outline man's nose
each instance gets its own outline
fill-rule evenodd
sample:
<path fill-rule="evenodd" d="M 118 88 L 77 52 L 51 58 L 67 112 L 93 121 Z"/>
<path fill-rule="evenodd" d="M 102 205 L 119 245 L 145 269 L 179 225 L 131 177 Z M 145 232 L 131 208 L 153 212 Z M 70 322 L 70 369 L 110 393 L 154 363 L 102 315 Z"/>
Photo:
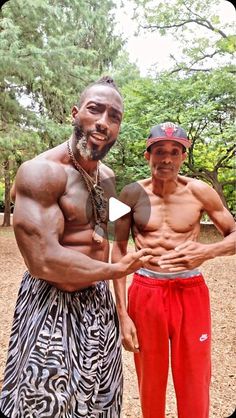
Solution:
<path fill-rule="evenodd" d="M 108 128 L 108 118 L 106 112 L 104 112 L 104 113 L 100 115 L 100 117 L 96 122 L 96 128 L 101 132 L 107 132 Z"/>
<path fill-rule="evenodd" d="M 162 161 L 163 162 L 166 164 L 168 164 L 172 163 L 172 159 L 170 154 L 168 153 L 167 153 L 163 156 Z"/>

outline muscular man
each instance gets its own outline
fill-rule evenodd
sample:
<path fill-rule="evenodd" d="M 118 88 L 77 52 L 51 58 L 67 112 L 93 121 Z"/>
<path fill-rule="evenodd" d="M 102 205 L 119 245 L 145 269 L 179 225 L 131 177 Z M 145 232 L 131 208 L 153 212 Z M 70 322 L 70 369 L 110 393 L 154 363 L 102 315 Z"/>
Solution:
<path fill-rule="evenodd" d="M 105 77 L 84 89 L 78 104 L 72 108 L 74 131 L 69 141 L 43 153 L 20 167 L 17 174 L 13 192 L 15 198 L 14 229 L 17 242 L 28 269 L 23 278 L 16 306 L 3 387 L 0 404 L 2 417 L 15 418 L 80 418 L 114 418 L 120 416 L 122 393 L 122 376 L 118 320 L 107 281 L 124 275 L 141 267 L 148 257 L 145 250 L 121 259 L 115 264 L 108 264 L 107 213 L 107 198 L 114 193 L 113 172 L 100 161 L 115 142 L 119 132 L 123 111 L 122 98 L 111 77 Z"/>
<path fill-rule="evenodd" d="M 138 379 L 142 409 L 144 418 L 165 418 L 165 398 L 168 372 L 169 352 L 170 348 L 173 379 L 176 393 L 179 418 L 207 418 L 209 414 L 209 389 L 211 368 L 210 359 L 211 330 L 208 288 L 198 267 L 206 260 L 219 256 L 233 255 L 235 248 L 235 224 L 233 218 L 223 205 L 217 193 L 210 186 L 200 181 L 177 174 L 186 156 L 186 149 L 191 145 L 184 130 L 172 123 L 167 122 L 153 127 L 147 142 L 145 157 L 150 164 L 151 177 L 129 185 L 122 190 L 120 199 L 132 209 L 130 213 L 118 220 L 116 226 L 116 241 L 113 247 L 113 262 L 117 261 L 127 253 L 127 241 L 131 230 L 137 251 L 147 246 L 153 249 L 156 255 L 142 268 L 138 269 L 128 290 L 128 312 L 126 306 L 125 278 L 119 281 L 114 281 L 118 312 L 120 320 L 124 349 L 134 352 L 135 362 Z M 210 244 L 202 244 L 197 241 L 200 229 L 200 221 L 203 212 L 207 213 L 224 237 L 222 241 Z"/>

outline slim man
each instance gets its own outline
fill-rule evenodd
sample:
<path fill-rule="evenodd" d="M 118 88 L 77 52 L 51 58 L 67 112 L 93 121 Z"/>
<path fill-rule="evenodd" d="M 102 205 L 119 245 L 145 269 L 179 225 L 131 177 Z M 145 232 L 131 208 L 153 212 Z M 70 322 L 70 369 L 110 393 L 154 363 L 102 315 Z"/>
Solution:
<path fill-rule="evenodd" d="M 140 268 L 134 275 L 129 292 L 127 313 L 126 302 L 125 279 L 118 281 L 114 280 L 118 312 L 121 325 L 124 349 L 134 352 L 135 362 L 139 385 L 143 418 L 165 418 L 165 400 L 169 361 L 169 346 L 171 353 L 171 362 L 173 378 L 176 393 L 179 418 L 209 418 L 209 390 L 211 367 L 210 348 L 211 338 L 210 311 L 208 289 L 201 272 L 198 268 L 203 262 L 214 257 L 235 254 L 235 223 L 232 216 L 223 205 L 217 193 L 208 185 L 198 180 L 179 175 L 179 170 L 186 156 L 186 148 L 190 148 L 190 143 L 184 130 L 170 121 L 153 127 L 147 142 L 145 157 L 150 164 L 151 177 L 126 186 L 121 193 L 120 199 L 132 208 L 131 212 L 117 221 L 116 228 L 116 241 L 113 246 L 113 262 L 117 261 L 127 253 L 127 245 L 129 234 L 131 229 L 137 251 L 147 246 L 153 249 L 155 256 L 148 261 L 144 268 Z M 222 241 L 211 244 L 203 244 L 196 241 L 200 230 L 200 221 L 203 212 L 207 213 L 224 237 Z M 150 214 L 147 220 L 147 210 Z"/>

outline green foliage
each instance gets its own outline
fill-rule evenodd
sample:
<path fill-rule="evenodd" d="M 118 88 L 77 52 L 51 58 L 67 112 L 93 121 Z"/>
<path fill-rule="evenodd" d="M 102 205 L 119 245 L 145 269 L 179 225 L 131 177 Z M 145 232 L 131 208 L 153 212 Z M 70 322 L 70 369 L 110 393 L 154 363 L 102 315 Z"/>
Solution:
<path fill-rule="evenodd" d="M 222 69 L 202 74 L 198 73 L 184 78 L 174 75 L 168 75 L 164 74 L 156 80 L 150 79 L 139 79 L 124 86 L 123 91 L 125 102 L 125 111 L 124 120 L 118 143 L 107 158 L 107 162 L 112 166 L 117 174 L 118 188 L 121 189 L 126 183 L 150 176 L 149 168 L 143 156 L 145 148 L 145 141 L 152 126 L 167 121 L 171 121 L 181 125 L 187 132 L 192 142 L 192 146 L 189 152 L 188 158 L 182 169 L 183 174 L 200 178 L 209 183 L 216 189 L 223 199 L 223 190 L 229 206 L 233 212 L 233 205 L 231 193 L 233 186 L 233 154 L 236 132 L 235 123 L 235 111 L 234 100 L 236 88 L 236 78 L 226 70 Z"/>
<path fill-rule="evenodd" d="M 235 22 L 224 24 L 221 17 L 225 14 L 220 12 L 219 6 L 222 5 L 222 1 L 218 0 L 181 0 L 158 1 L 148 0 L 135 0 L 137 6 L 135 18 L 139 23 L 141 33 L 145 27 L 145 31 L 158 32 L 161 36 L 170 35 L 177 40 L 180 46 L 177 52 L 173 58 L 173 71 L 192 71 L 204 69 L 212 69 L 221 66 L 226 66 L 230 69 L 236 51 L 235 32 Z M 232 7 L 232 13 L 235 14 L 234 6 L 229 2 L 225 1 L 224 7 Z"/>
<path fill-rule="evenodd" d="M 44 149 L 45 140 L 48 139 L 48 147 L 54 144 L 59 135 L 53 132 L 53 127 L 68 124 L 68 117 L 72 105 L 77 102 L 77 97 L 86 85 L 106 71 L 116 57 L 122 45 L 122 40 L 113 34 L 114 24 L 114 17 L 112 13 L 115 4 L 110 0 L 106 0 L 101 3 L 95 0 L 86 1 L 68 0 L 61 1 L 37 0 L 10 0 L 2 9 L 0 17 L 0 52 L 1 56 L 0 77 L 0 86 L 2 93 L 0 101 L 1 114 L 0 127 L 1 132 L 10 134 L 12 125 L 24 130 L 41 132 L 43 138 L 42 149 Z"/>

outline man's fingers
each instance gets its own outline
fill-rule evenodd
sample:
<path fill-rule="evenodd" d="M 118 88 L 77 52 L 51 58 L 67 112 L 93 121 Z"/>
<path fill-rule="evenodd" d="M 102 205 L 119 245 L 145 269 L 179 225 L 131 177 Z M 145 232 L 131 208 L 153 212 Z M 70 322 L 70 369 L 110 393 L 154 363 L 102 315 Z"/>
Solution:
<path fill-rule="evenodd" d="M 137 259 L 142 257 L 144 256 L 153 255 L 153 250 L 149 248 L 144 248 L 134 253 L 135 254 L 135 258 Z"/>
<path fill-rule="evenodd" d="M 135 352 L 139 352 L 139 347 L 138 345 L 134 345 L 133 342 L 130 342 L 126 340 L 123 340 L 122 343 L 123 346 L 126 351 Z"/>
<path fill-rule="evenodd" d="M 139 351 L 139 344 L 137 336 L 137 333 L 135 332 L 134 331 L 133 336 L 132 340 L 133 338 L 133 343 L 134 351 L 137 352 Z"/>
<path fill-rule="evenodd" d="M 136 331 L 135 329 L 132 329 L 122 337 L 122 344 L 125 350 L 133 352 L 139 352 L 139 344 Z"/>
<path fill-rule="evenodd" d="M 160 261 L 165 260 L 171 260 L 176 258 L 177 260 L 177 256 L 179 260 L 180 257 L 184 257 L 185 256 L 184 252 L 183 254 L 176 253 L 175 251 L 173 252 L 171 251 L 170 253 L 162 255 L 160 258 Z"/>
<path fill-rule="evenodd" d="M 149 256 L 144 256 L 140 258 L 140 261 L 144 264 L 151 260 L 153 257 L 152 255 L 147 255 Z"/>
<path fill-rule="evenodd" d="M 163 260 L 161 258 L 158 262 L 159 266 L 163 268 L 167 268 L 169 266 L 173 266 L 177 264 L 182 265 L 182 267 L 185 263 L 183 259 L 181 258 L 178 258 L 174 259 L 169 259 Z"/>

